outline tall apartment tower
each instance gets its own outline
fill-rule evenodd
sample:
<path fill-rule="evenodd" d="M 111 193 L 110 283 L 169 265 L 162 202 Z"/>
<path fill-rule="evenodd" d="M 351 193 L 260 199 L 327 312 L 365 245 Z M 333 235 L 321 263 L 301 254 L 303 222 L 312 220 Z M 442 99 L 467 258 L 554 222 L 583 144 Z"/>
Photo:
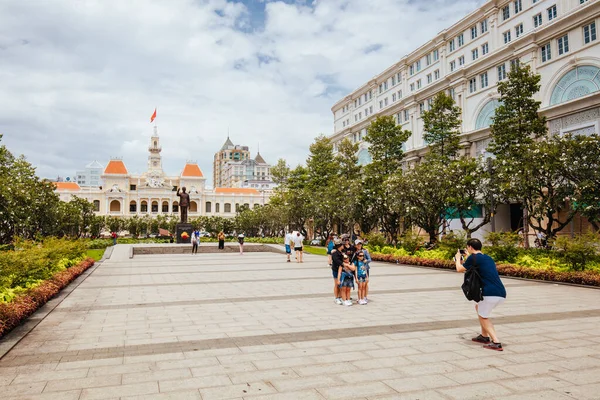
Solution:
<path fill-rule="evenodd" d="M 213 184 L 215 188 L 222 187 L 227 187 L 226 185 L 224 173 L 228 162 L 235 162 L 249 160 L 250 158 L 250 152 L 248 146 L 234 145 L 228 136 L 226 141 L 220 150 L 214 154 L 213 169 Z"/>
<path fill-rule="evenodd" d="M 587 135 L 600 132 L 600 31 L 600 0 L 490 0 L 455 24 L 446 28 L 411 53 L 403 57 L 333 105 L 333 132 L 330 136 L 336 150 L 341 140 L 347 138 L 359 145 L 358 159 L 361 164 L 369 163 L 371 159 L 364 137 L 371 122 L 380 115 L 393 116 L 398 124 L 412 133 L 405 145 L 405 166 L 409 167 L 419 162 L 427 150 L 427 144 L 423 137 L 423 112 L 429 109 L 433 97 L 440 92 L 447 92 L 462 110 L 461 151 L 465 155 L 489 157 L 490 125 L 499 103 L 498 83 L 507 79 L 508 72 L 517 63 L 529 65 L 533 71 L 541 76 L 541 89 L 535 96 L 541 103 L 540 113 L 547 117 L 549 134 L 566 134 Z M 514 230 L 518 228 L 520 210 L 517 204 L 503 204 L 497 209 L 495 230 Z"/>

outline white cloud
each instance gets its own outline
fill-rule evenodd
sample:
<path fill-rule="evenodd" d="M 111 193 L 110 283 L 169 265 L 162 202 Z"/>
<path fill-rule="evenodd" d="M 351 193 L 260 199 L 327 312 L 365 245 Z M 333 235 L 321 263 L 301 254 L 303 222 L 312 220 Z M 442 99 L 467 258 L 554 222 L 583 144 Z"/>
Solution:
<path fill-rule="evenodd" d="M 212 157 L 225 140 L 228 128 L 235 143 L 249 145 L 254 154 L 259 141 L 262 155 L 273 164 L 282 156 L 294 166 L 306 158 L 308 146 L 319 133 L 330 134 L 332 125 L 331 107 L 336 101 L 475 8 L 481 0 L 416 2 L 405 0 L 334 0 L 292 3 L 280 1 L 265 1 L 264 29 L 249 31 L 254 16 L 243 3 L 223 0 L 121 1 L 91 0 L 76 2 L 65 0 L 34 1 L 6 1 L 0 3 L 0 131 L 4 135 L 3 141 L 15 153 L 24 153 L 42 176 L 70 175 L 93 159 L 106 163 L 110 156 L 122 156 L 130 170 L 143 172 L 146 165 L 146 148 L 152 129 L 149 119 L 154 107 L 158 105 L 158 122 L 163 144 L 163 162 L 167 173 L 178 173 L 187 159 L 197 159 L 206 176 L 212 176 Z"/>

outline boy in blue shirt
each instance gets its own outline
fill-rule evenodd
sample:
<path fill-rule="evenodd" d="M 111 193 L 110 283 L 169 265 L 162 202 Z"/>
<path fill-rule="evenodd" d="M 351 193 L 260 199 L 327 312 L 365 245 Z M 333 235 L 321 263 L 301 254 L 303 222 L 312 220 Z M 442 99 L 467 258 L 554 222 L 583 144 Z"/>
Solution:
<path fill-rule="evenodd" d="M 470 256 L 462 264 L 462 256 L 459 249 L 455 256 L 456 268 L 457 272 L 465 272 L 470 268 L 477 265 L 481 277 L 483 300 L 476 304 L 475 308 L 477 312 L 481 328 L 481 334 L 471 340 L 484 344 L 483 348 L 499 351 L 504 351 L 500 342 L 497 336 L 493 325 L 490 319 L 491 313 L 494 308 L 504 302 L 506 297 L 506 291 L 504 286 L 500 279 L 495 263 L 491 257 L 481 252 L 482 244 L 480 240 L 476 239 L 470 239 L 467 243 L 467 252 Z"/>

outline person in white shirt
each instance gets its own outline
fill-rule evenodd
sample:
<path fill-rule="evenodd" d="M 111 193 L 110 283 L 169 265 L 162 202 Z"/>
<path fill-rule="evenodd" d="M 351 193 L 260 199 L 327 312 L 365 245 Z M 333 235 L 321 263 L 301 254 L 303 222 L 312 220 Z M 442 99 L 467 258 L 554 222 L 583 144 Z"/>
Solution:
<path fill-rule="evenodd" d="M 303 262 L 302 258 L 303 244 L 304 237 L 298 232 L 297 231 L 296 236 L 293 237 L 294 249 L 296 253 L 296 256 L 297 262 L 301 263 Z"/>
<path fill-rule="evenodd" d="M 291 245 L 293 241 L 293 235 L 289 232 L 285 234 L 284 241 L 285 249 L 287 256 L 287 262 L 291 262 L 290 258 L 291 256 Z"/>

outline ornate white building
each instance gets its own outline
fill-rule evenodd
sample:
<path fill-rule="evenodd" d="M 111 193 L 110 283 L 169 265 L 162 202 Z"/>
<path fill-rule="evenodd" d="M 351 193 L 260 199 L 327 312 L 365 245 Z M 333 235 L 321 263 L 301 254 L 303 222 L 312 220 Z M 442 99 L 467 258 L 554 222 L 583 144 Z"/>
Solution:
<path fill-rule="evenodd" d="M 541 113 L 547 117 L 550 133 L 576 132 L 582 134 L 598 133 L 600 121 L 600 50 L 597 27 L 600 22 L 600 0 L 491 0 L 455 24 L 442 31 L 429 41 L 388 68 L 335 104 L 332 108 L 334 119 L 334 133 L 330 136 L 335 146 L 344 138 L 360 143 L 359 162 L 364 163 L 370 162 L 367 144 L 362 141 L 372 120 L 381 115 L 393 115 L 403 128 L 412 132 L 405 146 L 407 165 L 417 163 L 426 151 L 421 114 L 427 109 L 434 95 L 443 90 L 451 95 L 462 110 L 462 151 L 473 156 L 482 155 L 487 156 L 486 148 L 490 141 L 489 125 L 498 103 L 497 83 L 507 78 L 507 74 L 513 64 L 518 62 L 530 65 L 533 71 L 541 75 L 541 89 L 537 96 L 541 103 Z M 495 230 L 515 229 L 519 221 L 520 213 L 518 205 L 501 205 L 497 212 Z"/>
<path fill-rule="evenodd" d="M 180 175 L 170 176 L 163 172 L 160 139 L 156 127 L 150 140 L 147 171 L 140 175 L 130 174 L 123 160 L 114 158 L 108 162 L 101 176 L 104 183 L 102 187 L 84 188 L 73 182 L 55 182 L 56 190 L 62 200 L 69 201 L 73 195 L 84 198 L 93 203 L 97 214 L 104 215 L 128 217 L 136 215 L 143 216 L 171 215 L 179 213 L 179 199 L 176 193 L 176 188 L 186 187 L 191 201 L 188 211 L 189 218 L 206 215 L 213 216 L 233 217 L 239 207 L 244 205 L 251 208 L 264 205 L 268 200 L 270 194 L 249 188 L 216 188 L 212 190 L 205 190 L 205 178 L 197 163 L 189 161 L 184 165 Z"/>

